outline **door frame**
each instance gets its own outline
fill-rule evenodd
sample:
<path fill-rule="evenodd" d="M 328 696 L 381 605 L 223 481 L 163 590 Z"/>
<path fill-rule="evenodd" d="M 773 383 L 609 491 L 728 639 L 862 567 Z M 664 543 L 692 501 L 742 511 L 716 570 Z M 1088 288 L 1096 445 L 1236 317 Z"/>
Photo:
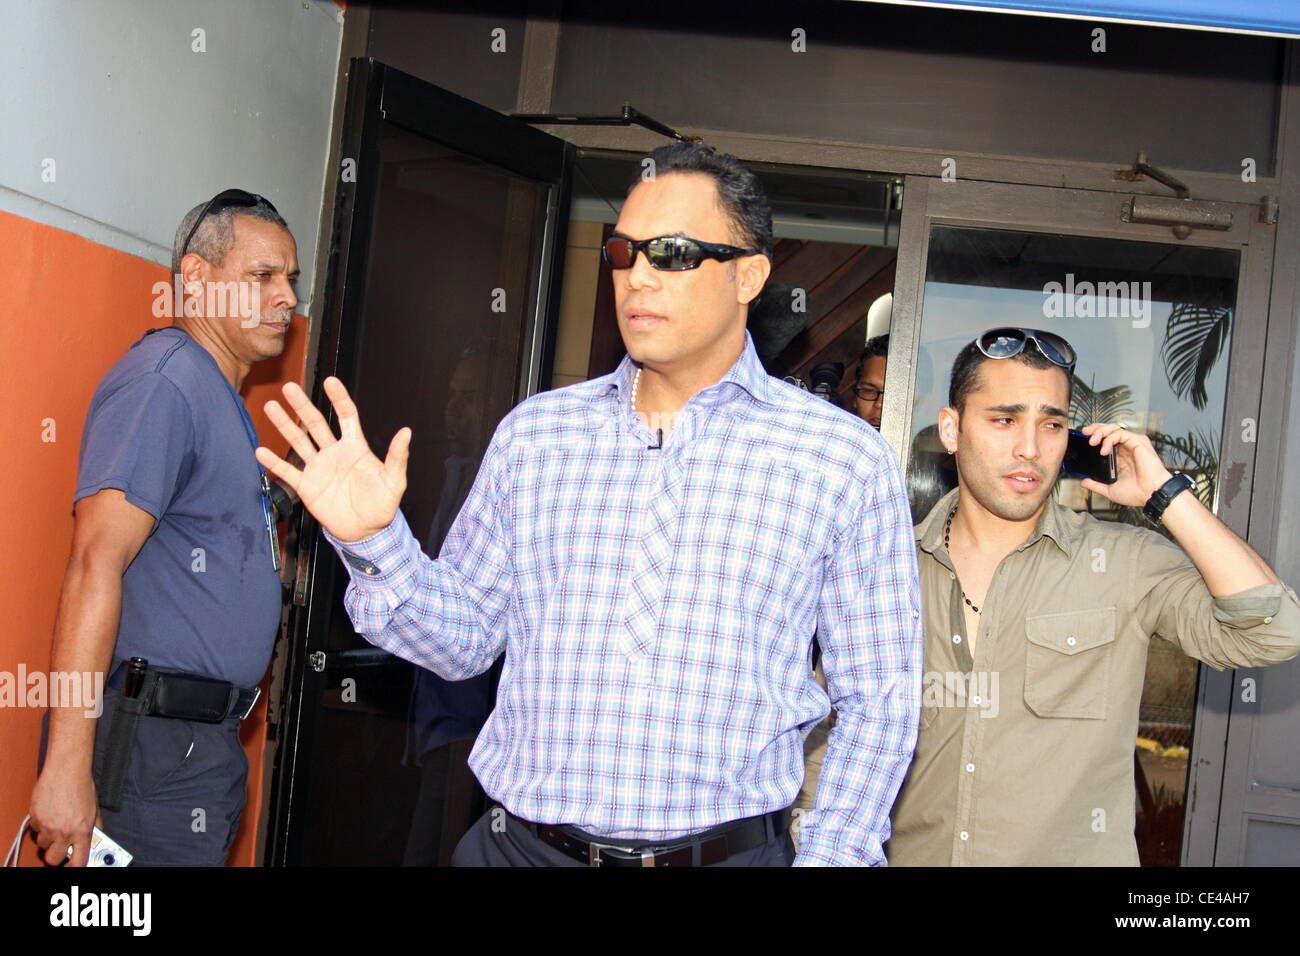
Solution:
<path fill-rule="evenodd" d="M 1139 241 L 1177 242 L 1168 226 L 1124 223 L 1119 216 L 1125 194 L 1072 188 L 965 180 L 945 181 L 936 177 L 908 175 L 905 179 L 891 328 L 882 434 L 897 453 L 905 473 L 908 466 L 916 365 L 931 226 L 942 224 Z M 1216 201 L 1214 207 L 1233 213 L 1233 226 L 1226 231 L 1196 230 L 1185 242 L 1192 245 L 1240 250 L 1241 255 L 1225 397 L 1224 423 L 1253 419 L 1258 437 L 1267 345 L 1275 228 L 1260 221 L 1258 205 Z M 1225 862 L 1216 850 L 1224 821 L 1239 819 L 1240 812 L 1227 804 L 1242 801 L 1230 781 L 1225 787 L 1225 768 L 1240 768 L 1240 759 L 1230 761 L 1229 739 L 1236 671 L 1218 671 L 1201 664 L 1199 671 L 1181 850 L 1182 866 L 1209 865 Z M 1244 466 L 1244 477 L 1231 497 L 1220 492 L 1216 515 L 1235 532 L 1247 540 L 1255 498 L 1258 442 L 1243 442 L 1240 425 L 1221 429 L 1220 461 Z M 1232 724 L 1233 741 L 1242 729 Z"/>

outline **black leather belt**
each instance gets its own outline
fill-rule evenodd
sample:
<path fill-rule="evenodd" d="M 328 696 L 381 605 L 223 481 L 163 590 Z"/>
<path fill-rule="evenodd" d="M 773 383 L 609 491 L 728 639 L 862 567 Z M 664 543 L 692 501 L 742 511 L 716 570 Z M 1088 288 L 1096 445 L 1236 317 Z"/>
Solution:
<path fill-rule="evenodd" d="M 246 718 L 261 695 L 260 687 L 246 689 L 229 682 L 197 674 L 149 665 L 148 670 L 151 676 L 157 674 L 145 714 L 216 723 L 231 717 Z M 123 691 L 128 667 L 127 662 L 115 661 L 107 686 L 119 691 Z"/>
<path fill-rule="evenodd" d="M 568 856 L 589 866 L 612 867 L 687 867 L 712 865 L 769 842 L 787 831 L 790 823 L 789 808 L 720 825 L 690 836 L 642 846 L 621 845 L 586 833 L 575 827 L 534 823 L 504 811 L 539 839 Z"/>

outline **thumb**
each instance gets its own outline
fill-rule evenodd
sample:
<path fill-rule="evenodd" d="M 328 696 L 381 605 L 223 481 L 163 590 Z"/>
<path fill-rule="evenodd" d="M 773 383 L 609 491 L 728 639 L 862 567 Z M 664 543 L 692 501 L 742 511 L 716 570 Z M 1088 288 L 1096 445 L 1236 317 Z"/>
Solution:
<path fill-rule="evenodd" d="M 406 471 L 409 458 L 409 452 L 412 430 L 408 427 L 402 427 L 394 436 L 390 443 L 384 464 L 384 469 L 388 479 L 404 489 L 406 481 Z"/>
<path fill-rule="evenodd" d="M 1082 488 L 1088 491 L 1101 494 L 1106 497 L 1110 497 L 1106 494 L 1107 486 L 1091 478 L 1083 478 L 1080 483 Z"/>

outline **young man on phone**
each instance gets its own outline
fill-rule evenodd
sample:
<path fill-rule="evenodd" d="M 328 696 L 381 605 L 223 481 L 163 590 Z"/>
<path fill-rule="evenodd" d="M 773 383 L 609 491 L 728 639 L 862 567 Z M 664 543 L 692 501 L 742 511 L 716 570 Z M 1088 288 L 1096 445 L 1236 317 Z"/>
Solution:
<path fill-rule="evenodd" d="M 1133 753 L 1148 645 L 1154 635 L 1218 669 L 1266 665 L 1291 659 L 1300 649 L 1300 602 L 1259 555 L 1200 503 L 1192 478 L 1167 471 L 1148 438 L 1114 424 L 1091 423 L 1081 430 L 1102 455 L 1115 454 L 1118 480 L 1109 484 L 1084 478 L 1083 487 L 1118 504 L 1139 507 L 1169 530 L 1177 545 L 1155 532 L 1074 512 L 1050 499 L 1067 447 L 1070 392 L 1076 353 L 1062 337 L 1038 330 L 1003 328 L 987 331 L 963 348 L 954 362 L 948 406 L 940 411 L 939 436 L 958 464 L 959 486 L 941 500 L 915 530 L 925 612 L 926 643 L 921 725 L 915 757 L 893 811 L 893 836 L 886 850 L 892 865 L 1136 865 Z"/>

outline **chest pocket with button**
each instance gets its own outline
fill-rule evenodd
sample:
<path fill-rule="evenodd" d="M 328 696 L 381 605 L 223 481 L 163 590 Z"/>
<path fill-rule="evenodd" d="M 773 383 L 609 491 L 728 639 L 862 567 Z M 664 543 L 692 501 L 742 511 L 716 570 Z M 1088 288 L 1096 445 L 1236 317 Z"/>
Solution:
<path fill-rule="evenodd" d="M 1099 719 L 1106 718 L 1112 652 L 1116 637 L 1116 609 L 1108 608 L 1030 616 L 1025 621 L 1027 639 L 1024 694 L 1025 701 L 1030 710 L 1041 717 Z"/>

